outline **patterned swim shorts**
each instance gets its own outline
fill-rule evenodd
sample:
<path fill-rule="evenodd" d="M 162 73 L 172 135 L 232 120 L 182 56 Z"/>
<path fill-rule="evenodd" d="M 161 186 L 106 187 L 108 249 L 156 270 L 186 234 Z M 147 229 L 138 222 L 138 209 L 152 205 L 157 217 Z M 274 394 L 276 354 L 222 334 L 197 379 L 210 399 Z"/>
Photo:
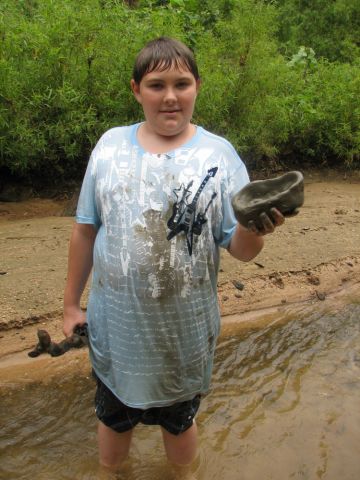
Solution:
<path fill-rule="evenodd" d="M 130 407 L 122 403 L 96 375 L 97 387 L 95 398 L 95 411 L 97 416 L 100 421 L 110 428 L 120 433 L 130 430 L 140 422 L 147 425 L 159 425 L 172 434 L 177 435 L 184 432 L 192 426 L 194 418 L 198 410 L 200 403 L 200 395 L 196 395 L 193 399 L 176 403 L 172 405 L 163 407 L 153 407 L 145 410 L 137 408 Z"/>

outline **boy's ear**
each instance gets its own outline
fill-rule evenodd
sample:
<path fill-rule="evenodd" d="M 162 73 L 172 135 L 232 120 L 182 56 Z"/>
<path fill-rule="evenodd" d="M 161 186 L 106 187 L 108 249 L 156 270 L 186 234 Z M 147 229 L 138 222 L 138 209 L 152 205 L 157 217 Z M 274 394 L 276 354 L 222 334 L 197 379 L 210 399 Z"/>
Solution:
<path fill-rule="evenodd" d="M 198 94 L 200 90 L 202 83 L 202 82 L 200 78 L 196 80 L 196 93 Z"/>
<path fill-rule="evenodd" d="M 140 86 L 138 83 L 136 83 L 134 79 L 131 79 L 130 83 L 131 89 L 136 99 L 139 103 L 141 103 Z"/>

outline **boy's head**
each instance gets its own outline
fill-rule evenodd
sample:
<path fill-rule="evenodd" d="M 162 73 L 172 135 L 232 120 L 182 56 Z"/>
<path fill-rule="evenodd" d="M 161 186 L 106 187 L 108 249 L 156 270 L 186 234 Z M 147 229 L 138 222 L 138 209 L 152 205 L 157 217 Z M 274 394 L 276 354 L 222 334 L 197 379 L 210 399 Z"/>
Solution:
<path fill-rule="evenodd" d="M 136 99 L 142 106 L 145 118 L 144 124 L 140 126 L 139 133 L 140 137 L 146 133 L 151 137 L 151 148 L 155 148 L 153 144 L 155 139 L 167 137 L 177 141 L 185 140 L 194 134 L 194 128 L 191 124 L 196 98 L 200 87 L 200 80 L 195 60 L 191 50 L 179 41 L 166 37 L 161 37 L 150 42 L 141 50 L 136 60 L 133 73 L 133 77 L 130 83 L 133 92 Z M 158 143 L 156 147 L 158 151 L 164 147 Z"/>
<path fill-rule="evenodd" d="M 151 41 L 141 50 L 136 59 L 133 71 L 133 79 L 138 85 L 146 74 L 156 70 L 161 71 L 165 71 L 173 67 L 179 69 L 187 69 L 192 73 L 196 81 L 200 80 L 197 65 L 193 53 L 186 45 L 179 41 L 168 37 L 160 37 Z"/>

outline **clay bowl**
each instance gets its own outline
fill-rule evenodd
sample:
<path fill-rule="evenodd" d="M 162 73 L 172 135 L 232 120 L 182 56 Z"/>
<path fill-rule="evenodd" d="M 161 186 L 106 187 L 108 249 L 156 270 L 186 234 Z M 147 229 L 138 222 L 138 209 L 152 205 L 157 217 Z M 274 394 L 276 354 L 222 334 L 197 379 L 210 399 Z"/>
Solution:
<path fill-rule="evenodd" d="M 250 182 L 235 195 L 232 200 L 232 205 L 236 218 L 243 226 L 247 227 L 250 220 L 254 221 L 257 227 L 261 229 L 261 225 L 259 222 L 259 215 L 263 212 L 267 213 L 272 219 L 270 211 L 274 206 L 285 216 L 290 216 L 304 203 L 304 181 L 302 173 L 298 171 L 292 171 L 275 178 Z"/>

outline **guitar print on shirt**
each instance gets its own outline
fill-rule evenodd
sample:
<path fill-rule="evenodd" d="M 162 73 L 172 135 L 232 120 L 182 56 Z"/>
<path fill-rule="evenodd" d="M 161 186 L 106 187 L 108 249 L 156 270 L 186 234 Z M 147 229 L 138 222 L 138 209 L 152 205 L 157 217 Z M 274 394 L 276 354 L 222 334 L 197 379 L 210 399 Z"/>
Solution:
<path fill-rule="evenodd" d="M 194 182 L 191 180 L 186 187 L 182 184 L 179 189 L 175 189 L 174 193 L 179 201 L 174 203 L 172 215 L 166 224 L 170 230 L 169 234 L 167 236 L 167 240 L 170 240 L 179 233 L 184 232 L 186 236 L 186 240 L 189 254 L 191 257 L 193 249 L 193 235 L 201 235 L 203 224 L 207 222 L 206 215 L 207 211 L 217 194 L 213 193 L 211 199 L 203 212 L 198 212 L 196 216 L 197 203 L 201 193 L 205 187 L 208 180 L 216 175 L 218 167 L 214 167 L 209 169 L 206 176 L 200 185 L 192 201 L 188 203 L 188 198 L 191 194 L 190 188 Z"/>

